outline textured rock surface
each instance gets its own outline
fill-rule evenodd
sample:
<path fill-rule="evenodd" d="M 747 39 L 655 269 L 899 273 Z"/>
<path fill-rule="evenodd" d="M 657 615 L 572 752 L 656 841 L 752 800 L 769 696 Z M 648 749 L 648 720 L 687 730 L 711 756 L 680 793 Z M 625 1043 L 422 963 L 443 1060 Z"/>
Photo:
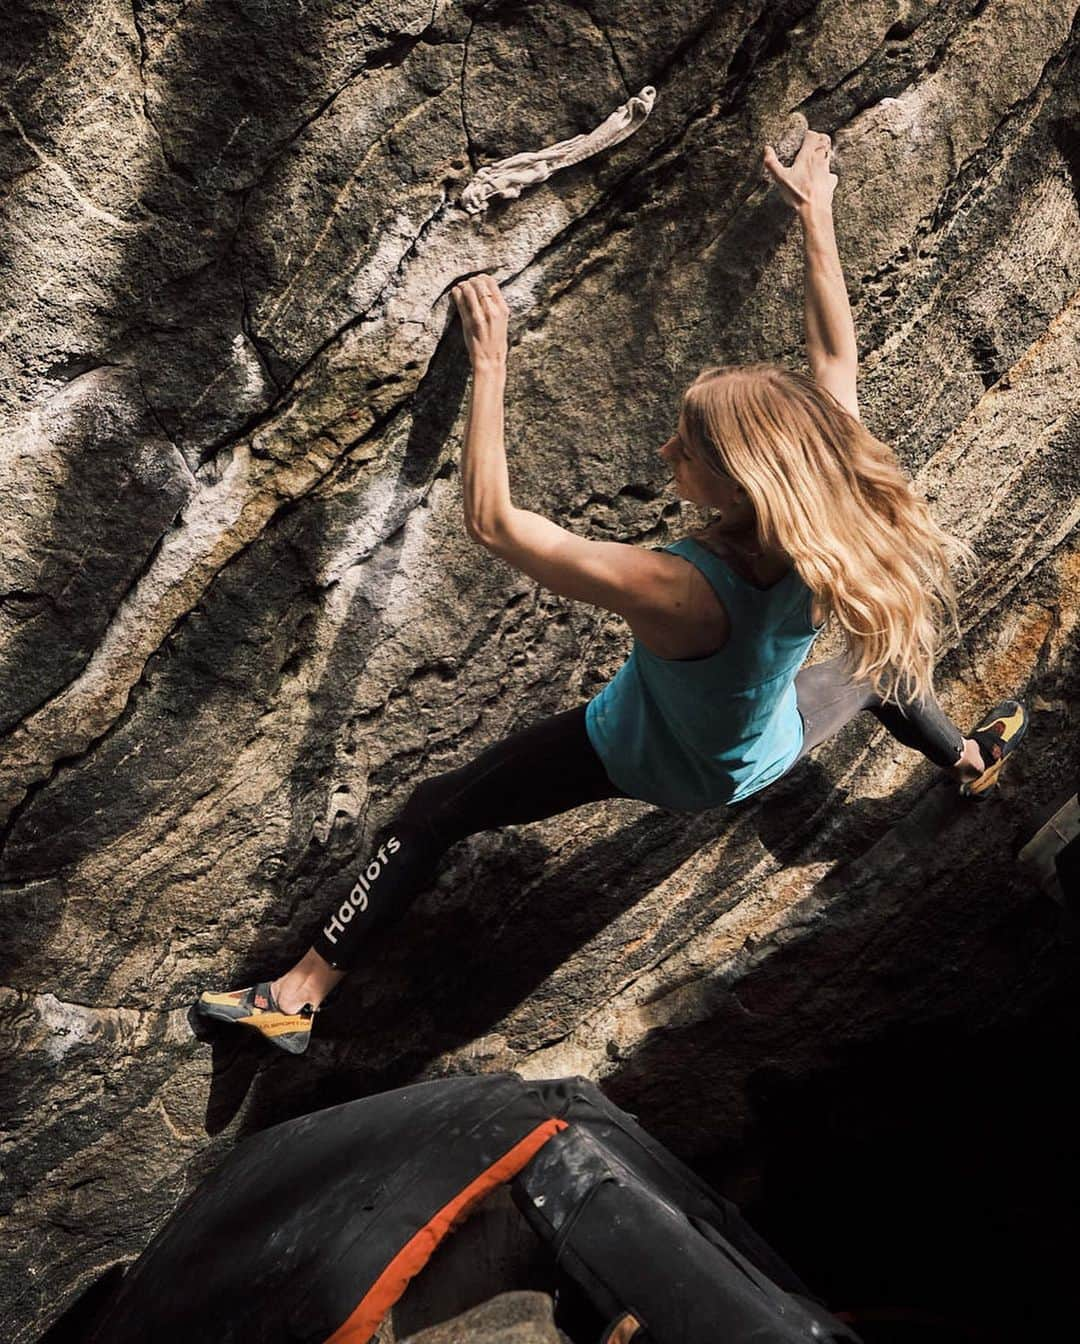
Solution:
<path fill-rule="evenodd" d="M 541 5 L 259 0 L 42 0 L 15 6 L 6 23 L 0 103 L 0 408 L 3 418 L 0 692 L 5 1073 L 2 1314 L 15 1341 L 31 1340 L 111 1264 L 135 1254 L 199 1175 L 242 1133 L 314 1106 L 444 1070 L 515 1067 L 534 1075 L 585 1071 L 686 1157 L 738 1150 L 752 1194 L 758 1090 L 827 1072 L 900 1024 L 974 1035 L 1010 1014 L 1023 1020 L 1076 971 L 1075 952 L 1010 856 L 1027 814 L 1076 773 L 1078 551 L 1080 62 L 1073 0 L 812 0 Z M 514 310 L 506 434 L 514 498 L 592 536 L 659 543 L 687 526 L 656 455 L 684 386 L 706 361 L 801 357 L 800 248 L 789 214 L 758 176 L 759 145 L 802 118 L 835 136 L 838 232 L 861 340 L 863 414 L 984 563 L 963 597 L 963 636 L 939 665 L 939 695 L 963 727 L 1003 693 L 1024 693 L 1033 712 L 1030 745 L 987 810 L 959 809 L 928 763 L 859 721 L 750 806 L 687 818 L 625 800 L 466 841 L 370 966 L 355 976 L 301 1064 L 191 1040 L 184 1011 L 201 984 L 234 983 L 296 951 L 320 908 L 319 887 L 426 775 L 460 764 L 503 733 L 594 694 L 629 648 L 622 622 L 539 590 L 465 538 L 457 467 L 468 367 L 446 290 L 461 275 L 490 269 Z M 651 117 L 630 140 L 471 221 L 453 203 L 481 164 L 586 131 L 646 83 L 659 91 Z"/>
<path fill-rule="evenodd" d="M 559 1344 L 560 1338 L 553 1321 L 551 1298 L 542 1293 L 528 1292 L 514 1292 L 501 1295 L 451 1320 L 410 1336 L 402 1344 Z"/>
<path fill-rule="evenodd" d="M 554 1259 L 518 1211 L 508 1186 L 495 1191 L 440 1247 L 394 1308 L 389 1326 L 398 1340 L 465 1314 L 488 1301 L 513 1290 L 527 1289 L 533 1315 L 539 1310 L 550 1321 L 550 1301 L 561 1290 Z"/>

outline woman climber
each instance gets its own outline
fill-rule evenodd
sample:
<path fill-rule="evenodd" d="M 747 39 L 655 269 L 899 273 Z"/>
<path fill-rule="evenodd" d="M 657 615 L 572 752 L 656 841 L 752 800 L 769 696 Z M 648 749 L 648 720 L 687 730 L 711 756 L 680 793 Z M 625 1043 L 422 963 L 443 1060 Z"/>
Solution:
<path fill-rule="evenodd" d="M 857 346 L 833 228 L 830 138 L 809 129 L 790 169 L 766 146 L 763 165 L 801 221 L 805 264 L 805 335 L 811 376 L 767 363 L 705 367 L 683 394 L 676 432 L 659 448 L 681 498 L 713 510 L 708 526 L 663 548 L 590 541 L 511 503 L 503 438 L 508 307 L 492 277 L 480 274 L 453 287 L 473 370 L 469 422 L 461 463 L 466 528 L 472 539 L 552 591 L 624 616 L 634 637 L 631 654 L 616 676 L 591 701 L 540 720 L 485 749 L 470 763 L 419 783 L 399 813 L 375 835 L 366 865 L 347 877 L 308 952 L 279 978 L 229 992 L 203 992 L 199 1013 L 250 1027 L 285 1050 L 298 1054 L 308 1045 L 314 1012 L 358 957 L 372 931 L 393 921 L 434 876 L 448 847 L 476 832 L 543 819 L 598 800 L 627 796 L 685 812 L 744 800 L 777 779 L 862 710 L 868 710 L 898 739 L 953 776 L 965 798 L 984 799 L 1028 726 L 1024 706 L 1011 698 L 994 706 L 967 737 L 942 713 L 931 684 L 943 613 L 960 629 L 949 558 L 973 559 L 971 547 L 943 532 L 913 490 L 892 451 L 861 426 L 856 396 Z M 845 654 L 799 670 L 829 616 L 844 632 Z"/>

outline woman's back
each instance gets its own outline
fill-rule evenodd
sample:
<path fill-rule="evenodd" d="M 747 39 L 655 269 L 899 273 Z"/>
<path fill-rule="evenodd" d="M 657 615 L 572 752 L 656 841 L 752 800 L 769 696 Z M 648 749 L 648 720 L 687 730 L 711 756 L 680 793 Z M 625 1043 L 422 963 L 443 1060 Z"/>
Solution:
<path fill-rule="evenodd" d="M 793 567 L 764 590 L 736 572 L 732 565 L 694 538 L 685 538 L 661 549 L 683 556 L 703 574 L 727 612 L 731 634 L 719 650 L 702 658 L 663 658 L 636 637 L 628 661 L 587 707 L 586 727 L 611 779 L 628 793 L 661 806 L 691 811 L 741 800 L 782 775 L 800 751 L 803 736 L 792 682 L 819 632 L 811 623 L 812 594 Z"/>

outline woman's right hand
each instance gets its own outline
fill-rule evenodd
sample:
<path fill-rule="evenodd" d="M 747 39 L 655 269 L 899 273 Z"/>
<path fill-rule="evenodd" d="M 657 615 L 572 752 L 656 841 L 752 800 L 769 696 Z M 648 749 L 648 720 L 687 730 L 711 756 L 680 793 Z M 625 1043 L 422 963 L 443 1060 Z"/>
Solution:
<path fill-rule="evenodd" d="M 764 165 L 780 189 L 784 199 L 800 213 L 822 206 L 831 207 L 831 201 L 838 179 L 831 169 L 831 141 L 829 135 L 808 129 L 792 165 L 789 169 L 781 163 L 771 145 L 765 145 L 763 153 Z"/>

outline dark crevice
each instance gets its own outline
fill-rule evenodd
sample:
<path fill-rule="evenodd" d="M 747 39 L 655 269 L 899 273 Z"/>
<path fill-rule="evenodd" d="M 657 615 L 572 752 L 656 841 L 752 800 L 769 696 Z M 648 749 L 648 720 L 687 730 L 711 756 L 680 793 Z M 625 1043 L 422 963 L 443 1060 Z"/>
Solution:
<path fill-rule="evenodd" d="M 1001 354 L 991 336 L 984 332 L 974 338 L 971 347 L 974 358 L 974 369 L 979 375 L 985 389 L 992 387 L 1000 378 L 1004 370 Z"/>
<path fill-rule="evenodd" d="M 921 20 L 916 21 L 909 17 L 908 19 L 895 22 L 886 32 L 883 40 L 885 44 L 899 43 L 910 38 L 920 25 Z M 821 88 L 819 92 L 831 92 L 840 87 L 840 83 L 827 88 Z M 878 47 L 873 54 L 875 55 L 882 49 Z"/>
<path fill-rule="evenodd" d="M 944 62 L 956 40 L 967 33 L 967 20 L 962 19 L 956 25 L 950 28 L 922 68 L 920 73 L 924 75 L 932 75 L 939 69 Z"/>
<path fill-rule="evenodd" d="M 832 84 L 820 85 L 799 102 L 792 111 L 805 112 L 835 94 L 842 92 L 854 83 L 881 55 L 885 48 L 907 40 L 915 34 L 935 11 L 927 10 L 917 18 L 913 17 L 894 23 L 886 32 L 881 43 L 872 50 L 862 62 L 844 74 Z M 857 100 L 849 119 L 869 106 L 873 106 L 887 96 L 896 96 L 914 83 L 922 72 L 921 67 L 914 70 L 911 77 L 893 93 L 889 81 L 875 86 L 874 90 L 861 101 Z M 812 115 L 808 115 L 808 120 L 813 120 Z"/>
<path fill-rule="evenodd" d="M 597 505 L 610 508 L 617 507 L 620 499 L 626 498 L 650 504 L 663 496 L 663 489 L 654 487 L 642 482 L 628 482 L 613 494 L 597 491 L 590 492 L 585 498 L 575 501 L 566 508 L 566 515 L 570 518 L 579 518 L 588 513 L 590 509 Z"/>
<path fill-rule="evenodd" d="M 882 41 L 866 59 L 831 85 L 821 85 L 799 103 L 794 110 L 802 112 L 812 121 L 815 109 L 836 94 L 847 95 L 851 101 L 841 112 L 848 123 L 861 112 L 880 103 L 886 97 L 898 97 L 940 68 L 957 39 L 965 33 L 971 16 L 961 15 L 949 24 L 951 17 L 932 7 L 928 7 L 919 14 L 894 23 L 886 32 Z M 928 45 L 944 27 L 944 32 L 925 59 L 919 59 L 906 73 L 886 70 L 861 93 L 847 93 L 883 56 L 907 42 L 924 28 L 932 30 L 922 35 Z"/>
<path fill-rule="evenodd" d="M 45 368 L 42 374 L 43 381 L 48 382 L 58 381 L 65 385 L 100 369 L 124 367 L 113 361 L 102 360 L 94 356 L 73 353 L 69 353 L 53 361 Z"/>
<path fill-rule="evenodd" d="M 817 0 L 781 0 L 780 4 L 767 4 L 750 27 L 732 56 L 718 100 L 722 114 L 727 114 L 744 102 L 752 79 L 767 63 L 785 53 L 790 44 L 791 32 L 798 23 L 816 8 Z"/>
<path fill-rule="evenodd" d="M 474 148 L 474 144 L 468 123 L 466 78 L 469 46 L 476 20 L 473 16 L 464 42 L 460 80 L 461 86 L 461 116 L 466 145 L 466 150 L 472 172 L 476 173 L 478 169 L 478 161 Z"/>
<path fill-rule="evenodd" d="M 907 78 L 893 82 L 877 83 L 865 90 L 861 96 L 849 95 L 850 101 L 843 109 L 844 120 L 842 125 L 848 125 L 867 109 L 875 107 L 886 98 L 898 99 L 918 84 L 927 71 L 921 66 L 913 69 Z M 865 66 L 860 66 L 832 89 L 816 91 L 801 102 L 794 110 L 802 112 L 810 122 L 820 118 L 821 114 L 815 112 L 816 107 L 834 93 L 845 93 L 848 85 L 855 81 Z M 840 125 L 834 125 L 829 130 L 834 131 L 840 129 Z M 872 55 L 864 65 L 873 61 Z"/>
<path fill-rule="evenodd" d="M 248 193 L 259 188 L 274 165 L 303 134 L 309 127 L 326 113 L 355 81 L 366 73 L 366 64 L 352 70 L 314 109 L 311 113 L 300 121 L 296 126 L 266 158 L 263 162 L 256 177 L 244 188 L 245 200 Z"/>
<path fill-rule="evenodd" d="M 59 606 L 54 595 L 46 591 L 33 591 L 16 589 L 0 594 L 0 606 L 9 603 L 38 607 L 47 606 L 59 613 Z"/>
<path fill-rule="evenodd" d="M 187 168 L 173 160 L 168 153 L 163 135 L 150 109 L 146 72 L 148 57 L 145 31 L 139 17 L 142 0 L 131 0 L 133 21 L 139 45 L 139 75 L 142 92 L 141 102 L 144 119 L 156 137 L 164 166 L 169 173 L 191 188 L 198 187 L 195 179 Z M 138 198 L 135 203 L 145 214 L 153 214 Z M 173 26 L 179 23 L 188 5 L 184 5 Z"/>
<path fill-rule="evenodd" d="M 139 8 L 140 0 L 131 0 L 133 22 L 139 46 L 139 73 L 142 92 L 142 106 L 145 119 L 155 132 L 161 143 L 161 134 L 149 111 L 147 96 L 146 74 L 147 54 L 146 37 L 139 15 Z M 164 146 L 162 142 L 162 151 L 164 157 Z"/>
<path fill-rule="evenodd" d="M 617 50 L 609 33 L 597 20 L 587 2 L 583 7 L 592 24 L 603 37 L 611 53 L 612 59 L 628 97 L 632 95 L 633 91 L 628 80 Z"/>
<path fill-rule="evenodd" d="M 241 325 L 243 333 L 255 352 L 264 376 L 275 389 L 275 398 L 280 395 L 282 389 L 269 360 L 255 331 L 251 316 L 250 301 L 246 283 L 245 268 L 241 257 L 237 255 L 237 272 L 242 298 Z"/>
<path fill-rule="evenodd" d="M 1057 119 L 1050 124 L 1051 139 L 1065 161 L 1074 195 L 1080 206 L 1080 121 Z"/>
<path fill-rule="evenodd" d="M 960 167 L 942 193 L 935 209 L 916 226 L 915 237 L 919 240 L 939 230 L 946 218 L 956 212 L 960 199 L 974 192 L 976 199 L 985 193 L 990 175 L 986 168 L 986 161 L 1002 162 L 1003 150 L 1000 142 L 1009 123 L 1026 113 L 1045 95 L 1046 88 L 1069 58 L 1080 21 L 1079 15 L 1070 38 L 1060 51 L 1050 57 L 1031 91 L 1005 108 L 979 149 L 975 150 Z"/>
<path fill-rule="evenodd" d="M 664 81 L 670 73 L 678 68 L 684 57 L 690 54 L 712 30 L 715 22 L 715 13 L 707 11 L 701 22 L 687 33 L 671 50 L 665 60 L 659 64 L 653 72 L 649 82 L 661 92 Z M 807 0 L 811 5 L 815 0 Z M 689 125 L 682 129 L 689 129 Z"/>
<path fill-rule="evenodd" d="M 825 99 L 837 93 L 842 92 L 860 76 L 870 64 L 874 63 L 883 48 L 878 47 L 868 55 L 866 59 L 831 85 L 819 85 L 790 110 L 794 112 L 802 112 L 812 124 L 816 120 L 810 110 Z M 875 93 L 874 102 L 880 101 L 880 97 Z"/>
<path fill-rule="evenodd" d="M 183 456 L 178 445 L 171 435 L 159 412 L 148 395 L 139 367 L 135 365 L 124 365 L 118 367 L 124 367 L 133 373 L 143 401 L 149 413 L 165 439 L 169 442 L 183 461 Z"/>

